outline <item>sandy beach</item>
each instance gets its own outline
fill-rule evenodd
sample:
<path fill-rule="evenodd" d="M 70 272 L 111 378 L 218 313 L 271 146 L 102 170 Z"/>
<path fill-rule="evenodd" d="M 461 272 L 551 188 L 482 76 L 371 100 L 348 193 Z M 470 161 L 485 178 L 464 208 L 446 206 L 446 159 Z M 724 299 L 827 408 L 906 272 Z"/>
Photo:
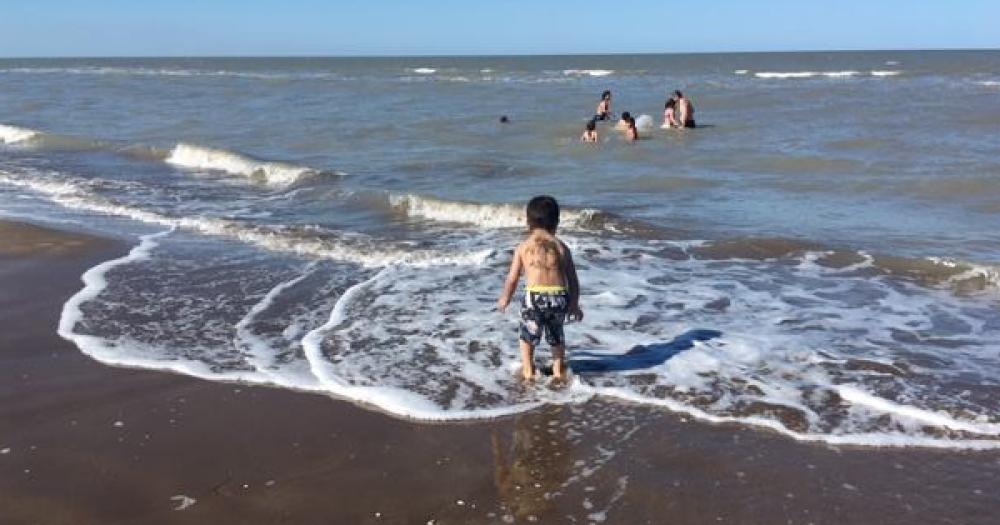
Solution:
<path fill-rule="evenodd" d="M 912 449 L 840 448 L 800 443 L 768 432 L 735 425 L 708 425 L 656 409 L 601 400 L 575 406 L 549 406 L 515 417 L 480 422 L 430 424 L 406 421 L 321 395 L 192 379 L 171 374 L 109 367 L 94 362 L 55 334 L 62 303 L 80 288 L 79 276 L 90 266 L 125 253 L 129 247 L 120 242 L 23 224 L 0 223 L 0 522 L 7 524 L 214 523 L 676 523 L 829 523 L 850 524 L 929 523 L 994 524 L 1000 503 L 995 488 L 1000 478 L 1000 453 Z"/>

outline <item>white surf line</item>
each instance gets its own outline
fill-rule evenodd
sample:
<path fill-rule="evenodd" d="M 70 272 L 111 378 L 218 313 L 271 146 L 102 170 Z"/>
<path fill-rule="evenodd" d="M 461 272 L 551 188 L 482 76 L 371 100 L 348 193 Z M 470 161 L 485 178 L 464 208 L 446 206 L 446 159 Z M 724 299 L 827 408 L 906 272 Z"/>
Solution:
<path fill-rule="evenodd" d="M 71 297 L 63 306 L 57 332 L 63 338 L 74 343 L 83 353 L 100 362 L 111 365 L 170 371 L 211 380 L 230 380 L 256 382 L 255 378 L 244 373 L 219 374 L 199 370 L 189 364 L 173 361 L 140 360 L 114 355 L 120 352 L 99 337 L 81 334 L 74 331 L 75 327 L 84 317 L 81 306 L 86 302 L 96 299 L 107 286 L 105 276 L 107 272 L 118 266 L 150 259 L 150 252 L 159 245 L 155 240 L 172 233 L 174 229 L 142 236 L 139 244 L 131 249 L 125 256 L 100 263 L 86 271 L 81 278 L 85 287 Z"/>
<path fill-rule="evenodd" d="M 133 262 L 138 262 L 150 259 L 150 252 L 159 245 L 155 240 L 171 233 L 175 230 L 171 229 L 162 232 L 141 236 L 139 244 L 134 247 L 125 256 L 101 263 L 87 270 L 81 277 L 85 287 L 75 294 L 64 304 L 58 328 L 59 335 L 72 341 L 79 336 L 72 331 L 83 315 L 80 307 L 83 303 L 93 300 L 106 288 L 107 284 L 104 275 L 113 268 L 119 266 Z"/>
<path fill-rule="evenodd" d="M 714 415 L 672 399 L 657 399 L 645 397 L 637 393 L 616 387 L 595 388 L 598 394 L 640 404 L 659 406 L 676 413 L 681 413 L 702 421 L 717 424 L 735 424 L 769 429 L 797 441 L 849 446 L 897 448 L 926 448 L 972 450 L 993 450 L 1000 449 L 1000 440 L 954 440 L 884 433 L 837 434 L 823 434 L 801 433 L 793 431 L 776 421 L 755 416 L 743 417 Z"/>
<path fill-rule="evenodd" d="M 417 267 L 428 267 L 444 265 L 480 264 L 493 253 L 488 249 L 462 254 L 450 254 L 429 250 L 406 252 L 378 249 L 367 251 L 354 248 L 343 242 L 331 243 L 318 240 L 284 238 L 274 233 L 248 228 L 236 222 L 212 217 L 170 217 L 132 206 L 118 204 L 98 195 L 85 191 L 69 182 L 54 183 L 22 180 L 11 176 L 6 172 L 0 172 L 0 182 L 34 191 L 44 196 L 49 200 L 67 208 L 126 218 L 141 222 L 173 228 L 185 229 L 207 235 L 227 237 L 268 250 L 322 258 L 361 265 L 368 268 L 381 267 L 390 264 L 406 264 Z"/>
<path fill-rule="evenodd" d="M 268 308 L 278 296 L 288 289 L 296 285 L 311 275 L 316 265 L 315 262 L 307 264 L 300 276 L 280 283 L 267 292 L 248 312 L 235 326 L 235 336 L 232 343 L 238 352 L 245 347 L 250 353 L 247 357 L 256 370 L 267 376 L 274 384 L 299 389 L 318 391 L 323 391 L 322 387 L 318 385 L 314 386 L 297 384 L 290 385 L 271 369 L 271 363 L 266 362 L 266 357 L 271 347 L 250 332 L 249 325 L 257 316 Z"/>
<path fill-rule="evenodd" d="M 976 434 L 995 436 L 1000 436 L 1000 424 L 985 423 L 981 424 L 959 421 L 946 415 L 910 406 L 904 405 L 875 396 L 856 388 L 844 385 L 837 385 L 836 390 L 840 397 L 852 403 L 865 406 L 882 412 L 900 415 L 904 417 L 939 427 Z"/>
<path fill-rule="evenodd" d="M 481 419 L 491 419 L 523 412 L 542 406 L 542 402 L 527 403 L 522 405 L 480 410 L 447 410 L 410 391 L 390 386 L 361 386 L 348 384 L 333 373 L 325 362 L 321 347 L 324 336 L 332 332 L 347 319 L 346 309 L 353 300 L 375 282 L 389 275 L 394 267 L 390 265 L 383 268 L 373 276 L 346 289 L 336 303 L 327 322 L 306 334 L 301 341 L 302 346 L 311 371 L 321 383 L 327 392 L 342 398 L 374 406 L 391 415 L 404 418 L 431 421 L 443 421 Z"/>
<path fill-rule="evenodd" d="M 134 247 L 124 256 L 101 263 L 87 270 L 81 278 L 85 286 L 67 301 L 63 307 L 57 332 L 60 336 L 76 345 L 82 353 L 106 365 L 171 372 L 214 382 L 235 382 L 247 384 L 268 385 L 315 393 L 315 390 L 285 383 L 268 381 L 257 372 L 230 372 L 226 373 L 213 371 L 203 363 L 195 364 L 173 360 L 137 359 L 122 356 L 120 350 L 105 342 L 102 338 L 78 333 L 74 331 L 77 325 L 84 317 L 81 306 L 87 302 L 96 299 L 107 286 L 105 275 L 114 268 L 126 264 L 148 260 L 152 251 L 159 245 L 156 240 L 175 232 L 173 228 L 167 231 L 141 236 L 139 244 Z"/>

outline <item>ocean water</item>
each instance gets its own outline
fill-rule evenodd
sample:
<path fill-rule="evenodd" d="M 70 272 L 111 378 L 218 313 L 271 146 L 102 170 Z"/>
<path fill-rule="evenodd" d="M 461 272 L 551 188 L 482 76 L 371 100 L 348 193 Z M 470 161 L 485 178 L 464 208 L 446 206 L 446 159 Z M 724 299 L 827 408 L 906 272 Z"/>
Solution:
<path fill-rule="evenodd" d="M 778 432 L 796 440 L 865 446 L 1000 448 L 1000 52 L 827 53 L 344 59 L 148 59 L 0 60 L 0 215 L 99 231 L 134 241 L 132 253 L 87 271 L 82 290 L 66 304 L 58 330 L 83 352 L 107 364 L 174 371 L 216 381 L 243 381 L 329 394 L 402 417 L 430 420 L 490 418 L 599 397 Z M 516 314 L 500 315 L 493 309 L 514 245 L 524 233 L 523 206 L 531 195 L 554 194 L 565 207 L 560 234 L 575 252 L 583 288 L 584 322 L 567 326 L 573 379 L 567 388 L 517 382 Z M 659 124 L 666 93 L 681 88 L 695 103 L 699 130 L 647 130 L 631 145 L 602 123 L 596 146 L 576 140 L 604 88 L 614 91 L 613 110 L 649 115 Z"/>

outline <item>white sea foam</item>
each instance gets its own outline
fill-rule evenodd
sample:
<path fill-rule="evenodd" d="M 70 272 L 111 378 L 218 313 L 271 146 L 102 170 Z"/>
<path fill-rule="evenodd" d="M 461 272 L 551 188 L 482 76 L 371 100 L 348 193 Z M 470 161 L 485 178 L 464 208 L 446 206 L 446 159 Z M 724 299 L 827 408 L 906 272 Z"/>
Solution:
<path fill-rule="evenodd" d="M 739 69 L 734 71 L 734 74 L 739 75 L 744 75 L 748 73 L 749 71 L 746 69 Z"/>
<path fill-rule="evenodd" d="M 959 389 L 995 386 L 997 328 L 977 315 L 991 305 L 869 276 L 870 255 L 847 267 L 829 268 L 821 264 L 829 252 L 805 252 L 798 261 L 704 260 L 684 257 L 692 243 L 566 236 L 587 287 L 582 301 L 587 322 L 568 326 L 575 375 L 566 390 L 520 389 L 510 369 L 518 360 L 512 319 L 492 312 L 497 277 L 505 271 L 510 258 L 497 251 L 419 250 L 369 243 L 363 236 L 323 239 L 206 217 L 174 217 L 115 202 L 96 193 L 97 182 L 52 174 L 0 172 L 0 182 L 33 190 L 66 207 L 133 218 L 154 224 L 222 236 L 283 253 L 303 254 L 368 267 L 315 275 L 315 264 L 281 273 L 261 270 L 257 259 L 248 259 L 241 274 L 232 261 L 191 254 L 192 260 L 172 266 L 171 244 L 187 233 L 146 235 L 128 255 L 93 268 L 84 275 L 84 289 L 65 304 L 58 331 L 89 355 L 109 364 L 169 370 L 211 380 L 255 382 L 329 393 L 405 417 L 438 420 L 486 418 L 528 410 L 544 403 L 577 403 L 598 395 L 663 407 L 710 422 L 743 424 L 769 429 L 797 440 L 840 445 L 1000 449 L 1000 424 L 989 401 L 962 394 Z M 392 204 L 416 218 L 520 229 L 524 209 L 515 205 L 458 203 L 407 195 L 392 198 Z M 154 339 L 137 330 L 140 323 L 122 323 L 120 311 L 153 316 L 176 313 L 185 323 L 160 327 Z M 226 270 L 199 286 L 184 286 L 191 265 Z M 214 326 L 214 336 L 192 345 L 187 327 Z M 179 280 L 151 292 L 147 276 Z M 500 231 L 500 245 L 513 245 L 516 232 Z M 922 345 L 896 344 L 907 337 L 928 340 Z M 243 290 L 219 300 L 219 287 Z M 231 253 L 232 246 L 220 245 L 220 254 Z M 288 301 L 302 302 L 290 314 Z"/>
<path fill-rule="evenodd" d="M 30 140 L 39 135 L 39 132 L 30 129 L 19 127 L 0 124 L 0 143 L 5 144 L 13 144 L 22 143 Z"/>
<path fill-rule="evenodd" d="M 780 79 L 791 78 L 807 78 L 817 76 L 818 72 L 804 71 L 798 72 L 757 72 L 753 75 L 759 78 L 771 79 L 774 78 Z"/>
<path fill-rule="evenodd" d="M 615 70 L 595 69 L 565 69 L 562 74 L 569 76 L 581 76 L 602 77 L 612 75 Z"/>
<path fill-rule="evenodd" d="M 436 73 L 438 69 L 425 67 L 418 68 L 414 68 L 409 71 L 417 74 L 428 75 Z"/>
<path fill-rule="evenodd" d="M 356 234 L 346 235 L 339 239 L 325 239 L 290 235 L 280 230 L 249 226 L 236 221 L 204 216 L 194 216 L 172 217 L 138 207 L 117 203 L 86 190 L 84 182 L 35 180 L 0 171 L 0 182 L 29 189 L 42 194 L 54 202 L 69 208 L 128 218 L 142 222 L 172 228 L 180 228 L 205 234 L 232 238 L 270 250 L 358 264 L 369 267 L 379 267 L 392 264 L 409 264 L 423 266 L 442 264 L 476 264 L 488 254 L 489 250 L 461 253 L 388 247 Z"/>
<path fill-rule="evenodd" d="M 394 194 L 389 197 L 391 205 L 411 217 L 444 222 L 466 223 L 489 229 L 500 228 L 525 228 L 525 213 L 523 205 L 474 203 L 443 200 L 411 194 Z M 560 227 L 566 229 L 582 229 L 600 213 L 596 210 L 585 209 L 583 210 L 562 210 Z"/>
<path fill-rule="evenodd" d="M 754 73 L 755 77 L 766 79 L 794 79 L 820 77 L 837 78 L 844 78 L 856 76 L 860 74 L 858 71 L 850 70 L 844 71 L 806 71 L 784 72 L 758 72 Z"/>
<path fill-rule="evenodd" d="M 432 269 L 394 264 L 360 276 L 336 295 L 325 321 L 305 323 L 306 331 L 274 325 L 275 306 L 314 288 L 310 270 L 275 280 L 249 300 L 235 330 L 237 340 L 250 342 L 241 362 L 253 368 L 216 369 L 191 357 L 191 348 L 170 352 L 168 358 L 123 336 L 110 341 L 73 331 L 89 302 L 87 327 L 100 327 L 101 295 L 116 268 L 143 276 L 158 237 L 147 237 L 129 256 L 102 265 L 85 275 L 86 288 L 66 305 L 59 332 L 104 362 L 173 370 L 210 379 L 264 382 L 327 392 L 404 417 L 433 420 L 485 418 L 525 411 L 544 403 L 577 403 L 598 395 L 662 407 L 714 423 L 736 423 L 770 429 L 797 440 L 859 446 L 910 446 L 969 449 L 1000 449 L 1000 423 L 990 420 L 989 408 L 952 396 L 936 387 L 950 377 L 965 377 L 979 366 L 975 356 L 995 335 L 988 326 L 965 320 L 973 345 L 949 349 L 949 366 L 925 373 L 913 365 L 905 375 L 893 376 L 847 365 L 860 358 L 890 369 L 908 356 L 878 342 L 901 330 L 928 330 L 931 311 L 938 320 L 969 315 L 962 302 L 883 285 L 878 280 L 815 264 L 828 253 L 806 253 L 797 267 L 781 262 L 679 260 L 658 255 L 664 250 L 684 250 L 685 243 L 591 240 L 569 237 L 586 288 L 582 301 L 588 321 L 568 327 L 574 376 L 566 390 L 519 389 L 510 367 L 517 362 L 517 348 L 509 327 L 514 319 L 490 313 L 496 278 L 507 266 L 506 256 L 494 255 L 478 264 Z M 212 300 L 182 301 L 198 324 L 208 324 L 221 306 Z M 301 334 L 301 363 L 273 358 Z M 134 291 L 110 289 L 109 305 L 136 300 Z M 193 293 L 182 286 L 165 286 L 166 294 Z M 889 381 L 892 400 L 877 388 Z M 245 275 L 266 278 L 250 264 Z M 153 306 L 165 303 L 154 296 L 142 300 Z M 129 308 L 138 312 L 150 307 L 142 301 Z M 220 345 L 232 347 L 229 338 L 219 337 Z M 315 283 L 331 281 L 320 274 Z"/>
<path fill-rule="evenodd" d="M 269 185 L 280 186 L 288 186 L 297 182 L 305 177 L 316 174 L 314 169 L 285 163 L 258 161 L 239 154 L 219 149 L 181 143 L 174 148 L 166 159 L 168 163 L 184 168 L 198 170 L 215 170 L 237 175 L 253 178 L 259 178 Z"/>
<path fill-rule="evenodd" d="M 986 81 L 981 81 L 977 82 L 977 84 L 988 87 L 1000 87 L 1000 81 L 996 80 L 990 80 Z"/>
<path fill-rule="evenodd" d="M 1000 436 L 1000 424 L 978 423 L 957 420 L 949 415 L 937 412 L 900 404 L 872 395 L 858 388 L 839 384 L 836 388 L 837 392 L 842 399 L 855 404 L 870 407 L 883 413 L 894 414 L 929 425 L 956 430 L 969 433 L 991 436 Z"/>
<path fill-rule="evenodd" d="M 846 70 L 842 71 L 803 71 L 781 72 L 755 72 L 754 76 L 758 78 L 767 79 L 797 79 L 821 77 L 830 78 L 850 78 L 862 75 L 861 71 L 853 70 Z M 900 75 L 902 71 L 892 70 L 871 70 L 868 75 L 875 77 L 887 77 Z M 745 73 L 747 70 L 739 70 Z"/>

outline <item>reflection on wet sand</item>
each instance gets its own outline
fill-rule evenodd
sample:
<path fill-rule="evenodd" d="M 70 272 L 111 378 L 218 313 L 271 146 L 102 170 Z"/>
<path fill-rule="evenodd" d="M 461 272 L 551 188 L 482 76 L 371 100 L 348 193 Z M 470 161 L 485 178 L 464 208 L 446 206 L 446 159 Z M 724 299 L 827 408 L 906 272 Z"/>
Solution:
<path fill-rule="evenodd" d="M 524 414 L 516 417 L 511 442 L 505 445 L 495 429 L 491 437 L 495 468 L 495 481 L 506 521 L 510 519 L 534 521 L 553 508 L 553 499 L 571 475 L 570 443 L 566 435 L 566 429 L 561 426 L 561 407 L 553 407 L 539 411 Z"/>

